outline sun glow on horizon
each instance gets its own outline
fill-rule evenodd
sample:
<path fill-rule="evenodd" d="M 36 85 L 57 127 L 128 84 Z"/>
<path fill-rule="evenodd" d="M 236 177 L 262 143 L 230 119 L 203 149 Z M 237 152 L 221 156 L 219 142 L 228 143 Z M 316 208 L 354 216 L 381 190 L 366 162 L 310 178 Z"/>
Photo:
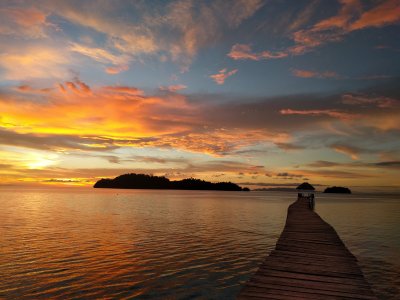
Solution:
<path fill-rule="evenodd" d="M 58 155 L 56 154 L 51 154 L 44 156 L 42 156 L 38 154 L 30 154 L 28 153 L 26 158 L 27 162 L 27 167 L 30 169 L 43 169 L 50 166 L 57 164 Z"/>

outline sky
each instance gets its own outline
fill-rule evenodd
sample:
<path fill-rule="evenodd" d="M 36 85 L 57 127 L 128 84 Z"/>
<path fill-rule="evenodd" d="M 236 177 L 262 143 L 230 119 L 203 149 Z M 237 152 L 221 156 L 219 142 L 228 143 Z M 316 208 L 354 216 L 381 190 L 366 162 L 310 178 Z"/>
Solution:
<path fill-rule="evenodd" d="M 99 179 L 132 172 L 166 176 L 172 180 L 193 177 L 211 181 L 231 181 L 251 188 L 292 187 L 307 180 L 321 190 L 326 186 L 339 185 L 362 191 L 400 191 L 400 4 L 400 0 L 296 0 L 169 1 L 41 0 L 36 1 L 11 0 L 0 3 L 0 186 L 91 186 Z"/>

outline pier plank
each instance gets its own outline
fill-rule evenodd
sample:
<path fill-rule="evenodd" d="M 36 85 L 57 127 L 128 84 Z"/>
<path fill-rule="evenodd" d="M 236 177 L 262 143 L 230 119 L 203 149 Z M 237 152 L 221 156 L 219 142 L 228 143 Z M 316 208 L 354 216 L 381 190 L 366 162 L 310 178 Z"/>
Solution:
<path fill-rule="evenodd" d="M 272 299 L 279 300 L 302 299 L 361 299 L 372 300 L 377 299 L 358 265 L 356 257 L 349 251 L 332 226 L 327 223 L 308 206 L 308 199 L 299 197 L 298 200 L 289 206 L 285 227 L 274 249 L 261 265 L 253 277 L 246 283 L 237 299 Z"/>

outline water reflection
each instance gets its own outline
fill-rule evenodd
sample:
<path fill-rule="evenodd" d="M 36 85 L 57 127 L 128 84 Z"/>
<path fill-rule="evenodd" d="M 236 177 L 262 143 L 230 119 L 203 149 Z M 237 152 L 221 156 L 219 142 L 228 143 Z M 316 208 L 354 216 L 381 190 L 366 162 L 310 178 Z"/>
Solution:
<path fill-rule="evenodd" d="M 400 237 L 399 233 L 400 213 L 400 200 L 398 196 L 348 195 L 320 195 L 317 208 L 317 212 L 328 222 L 333 225 L 340 236 L 350 250 L 358 259 L 365 276 L 373 288 L 379 299 L 397 299 L 400 295 L 400 262 L 399 258 L 400 248 Z"/>
<path fill-rule="evenodd" d="M 77 298 L 100 297 L 131 298 L 142 295 L 152 299 L 172 295 L 177 298 L 207 298 L 234 297 L 243 282 L 273 246 L 285 221 L 286 208 L 281 201 L 268 201 L 256 195 L 247 200 L 233 192 L 135 191 L 96 191 L 73 193 L 61 193 L 54 191 L 30 192 L 10 192 L 2 194 L 1 204 L 3 209 L 0 213 L 2 221 L 2 255 L 0 261 L 3 276 L 0 286 L 1 295 L 7 298 Z"/>
<path fill-rule="evenodd" d="M 0 298 L 12 299 L 87 298 L 108 298 L 129 299 L 139 296 L 143 298 L 234 298 L 243 283 L 252 274 L 263 259 L 274 246 L 285 222 L 287 205 L 295 199 L 296 194 L 254 192 L 248 193 L 203 191 L 199 192 L 187 191 L 99 190 L 71 191 L 43 190 L 21 192 L 3 191 L 0 200 L 0 229 L 1 249 L 0 264 L 2 279 L 0 283 Z M 374 200 L 330 198 L 319 194 L 316 200 L 316 210 L 335 227 L 350 249 L 358 257 L 368 279 L 383 298 L 389 298 L 399 294 L 399 265 L 396 259 L 399 248 L 398 229 L 399 221 L 399 202 L 387 201 L 382 204 Z"/>

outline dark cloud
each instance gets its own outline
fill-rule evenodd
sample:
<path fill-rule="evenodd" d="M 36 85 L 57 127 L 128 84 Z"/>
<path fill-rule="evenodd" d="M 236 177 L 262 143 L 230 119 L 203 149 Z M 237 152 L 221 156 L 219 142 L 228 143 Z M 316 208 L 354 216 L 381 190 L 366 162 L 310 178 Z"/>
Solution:
<path fill-rule="evenodd" d="M 329 127 L 333 129 L 337 126 L 343 126 L 349 124 L 366 131 L 372 131 L 378 129 L 381 134 L 395 128 L 399 129 L 400 125 L 395 122 L 385 124 L 384 120 L 396 119 L 395 114 L 400 114 L 400 97 L 393 92 L 387 94 L 374 91 L 382 91 L 381 86 L 377 87 L 355 93 L 348 92 L 343 94 L 339 93 L 327 95 L 309 94 L 302 94 L 267 98 L 235 97 L 229 102 L 223 96 L 213 95 L 199 95 L 187 96 L 194 101 L 198 99 L 206 99 L 210 100 L 199 106 L 198 111 L 208 128 L 241 128 L 250 130 L 257 129 L 263 129 L 275 134 L 282 133 L 292 134 L 297 132 L 325 130 Z M 300 144 L 281 143 L 276 146 L 288 150 L 304 149 L 304 143 Z M 281 114 L 282 111 L 296 113 L 290 114 Z M 332 130 L 329 135 L 339 135 Z"/>
<path fill-rule="evenodd" d="M 147 156 L 143 156 L 135 155 L 137 156 L 132 156 L 132 161 L 137 161 L 150 163 L 167 164 L 171 163 L 178 164 L 188 164 L 189 162 L 189 160 L 184 158 L 174 158 Z"/>
<path fill-rule="evenodd" d="M 296 178 L 300 178 L 304 176 L 302 175 L 296 174 L 292 174 L 287 172 L 283 172 L 281 173 L 277 173 L 276 176 L 278 177 L 291 178 L 289 179 Z"/>
<path fill-rule="evenodd" d="M 372 164 L 375 166 L 379 167 L 383 167 L 399 169 L 400 167 L 400 161 L 385 161 L 383 162 L 379 162 Z"/>
<path fill-rule="evenodd" d="M 119 157 L 111 155 L 106 155 L 108 156 L 100 156 L 105 159 L 111 163 L 118 164 L 121 162 Z"/>
<path fill-rule="evenodd" d="M 302 150 L 306 148 L 306 147 L 299 145 L 298 145 L 291 143 L 275 143 L 275 145 L 281 149 L 286 150 L 284 151 L 297 150 Z"/>
<path fill-rule="evenodd" d="M 84 180 L 70 179 L 56 179 L 52 178 L 52 179 L 43 180 L 42 182 L 47 182 L 52 183 L 50 182 L 59 183 L 75 183 L 88 182 L 88 180 Z"/>
<path fill-rule="evenodd" d="M 339 179 L 344 178 L 348 179 L 352 178 L 357 179 L 364 178 L 368 178 L 375 177 L 375 175 L 365 173 L 365 172 L 346 171 L 338 170 L 315 170 L 301 169 L 297 171 L 301 172 L 304 176 L 311 177 L 316 176 L 320 178 L 322 177 L 331 178 L 337 178 Z"/>
<path fill-rule="evenodd" d="M 254 154 L 254 155 L 261 154 L 265 154 L 268 152 L 265 150 L 249 149 L 246 149 L 242 150 L 235 151 L 231 154 L 238 155 L 250 155 L 250 156 Z"/>
<path fill-rule="evenodd" d="M 15 167 L 11 164 L 6 164 L 0 163 L 0 169 L 11 169 Z"/>
<path fill-rule="evenodd" d="M 319 160 L 321 161 L 317 161 L 307 164 L 307 166 L 317 168 L 336 168 L 334 167 L 343 168 L 373 168 L 373 169 L 377 168 L 381 168 L 396 169 L 400 168 L 400 161 L 392 161 L 368 162 L 361 162 L 361 161 L 345 163 L 327 161 L 323 161 Z"/>
<path fill-rule="evenodd" d="M 219 160 L 217 161 L 209 161 L 201 163 L 189 163 L 184 170 L 186 172 L 235 172 L 235 173 L 239 172 L 249 174 L 257 174 L 264 171 L 265 172 L 264 166 L 253 165 L 241 162 L 226 160 Z"/>
<path fill-rule="evenodd" d="M 113 144 L 113 140 L 108 138 L 92 137 L 81 137 L 73 135 L 42 134 L 24 133 L 18 133 L 10 130 L 4 129 L 0 127 L 0 144 L 5 145 L 30 148 L 42 150 L 61 150 L 68 149 L 92 151 L 108 151 L 119 148 Z M 97 147 L 100 143 L 101 147 Z"/>
<path fill-rule="evenodd" d="M 341 165 L 340 163 L 327 161 L 320 160 L 309 164 L 307 164 L 307 166 L 319 168 L 330 167 L 340 166 Z"/>

